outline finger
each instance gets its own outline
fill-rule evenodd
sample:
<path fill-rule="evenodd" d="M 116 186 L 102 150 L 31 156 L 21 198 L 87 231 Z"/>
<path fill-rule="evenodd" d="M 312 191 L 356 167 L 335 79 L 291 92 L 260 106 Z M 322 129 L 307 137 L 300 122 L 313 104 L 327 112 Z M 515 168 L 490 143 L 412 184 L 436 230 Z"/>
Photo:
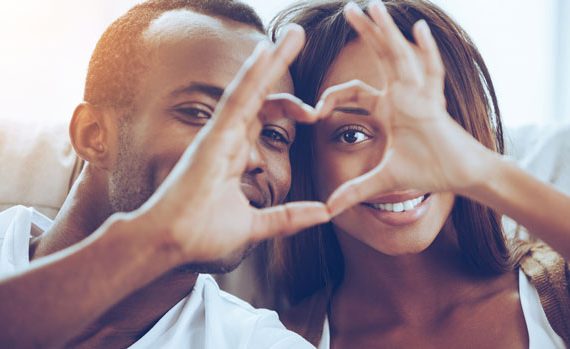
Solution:
<path fill-rule="evenodd" d="M 327 208 L 325 204 L 318 202 L 296 202 L 255 211 L 252 229 L 252 238 L 255 242 L 279 236 L 290 235 L 312 226 L 324 223 L 330 221 L 330 216 Z"/>
<path fill-rule="evenodd" d="M 385 191 L 392 187 L 392 183 L 388 183 L 382 175 L 382 171 L 392 156 L 392 151 L 388 150 L 381 163 L 371 171 L 363 175 L 353 179 L 343 184 L 332 193 L 327 202 L 327 205 L 332 217 L 335 217 L 347 209 L 366 200 L 367 199 Z"/>
<path fill-rule="evenodd" d="M 415 63 L 414 54 L 411 44 L 404 36 L 392 17 L 388 12 L 383 2 L 379 0 L 371 0 L 368 10 L 374 24 L 378 26 L 383 34 L 385 44 L 383 48 L 391 61 L 391 66 L 393 66 L 401 79 L 410 80 L 416 80 L 420 71 Z"/>
<path fill-rule="evenodd" d="M 328 88 L 322 95 L 320 100 L 316 107 L 315 111 L 319 119 L 320 119 L 330 116 L 336 107 L 344 104 L 353 103 L 367 108 L 370 113 L 376 114 L 377 110 L 378 100 L 384 95 L 381 91 L 374 88 L 359 80 L 353 80 L 348 82 Z"/>
<path fill-rule="evenodd" d="M 318 120 L 318 116 L 315 111 L 315 109 L 308 105 L 298 98 L 288 93 L 281 93 L 279 94 L 273 94 L 268 96 L 262 108 L 262 113 L 268 115 L 276 115 L 284 117 L 303 123 L 313 123 Z"/>
<path fill-rule="evenodd" d="M 379 58 L 384 58 L 387 52 L 383 49 L 387 44 L 385 40 L 385 35 L 383 35 L 379 27 L 372 22 L 370 20 L 363 12 L 359 6 L 353 2 L 349 2 L 344 9 L 344 14 L 349 24 L 358 32 L 361 37 L 377 54 Z"/>
<path fill-rule="evenodd" d="M 424 20 L 420 20 L 414 24 L 413 33 L 423 58 L 426 73 L 429 79 L 432 79 L 438 83 L 443 86 L 445 71 L 443 63 L 439 49 L 426 21 Z"/>
<path fill-rule="evenodd" d="M 289 66 L 301 49 L 304 43 L 304 32 L 301 27 L 294 25 L 288 28 L 280 39 L 275 45 L 263 43 L 258 46 L 254 53 L 244 64 L 234 79 L 229 85 L 217 106 L 214 119 L 219 127 L 231 128 L 240 123 L 246 127 L 257 119 L 258 112 L 264 102 L 269 90 L 282 76 L 286 74 Z"/>

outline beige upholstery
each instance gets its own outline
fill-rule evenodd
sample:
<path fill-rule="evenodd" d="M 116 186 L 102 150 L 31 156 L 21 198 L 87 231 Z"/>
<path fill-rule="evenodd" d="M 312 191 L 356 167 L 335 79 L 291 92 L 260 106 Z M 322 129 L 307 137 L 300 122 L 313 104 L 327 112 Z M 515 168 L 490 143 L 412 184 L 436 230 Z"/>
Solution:
<path fill-rule="evenodd" d="M 17 204 L 34 207 L 39 211 L 52 218 L 56 215 L 64 200 L 78 172 L 80 163 L 69 142 L 67 121 L 50 121 L 0 119 L 0 211 Z"/>

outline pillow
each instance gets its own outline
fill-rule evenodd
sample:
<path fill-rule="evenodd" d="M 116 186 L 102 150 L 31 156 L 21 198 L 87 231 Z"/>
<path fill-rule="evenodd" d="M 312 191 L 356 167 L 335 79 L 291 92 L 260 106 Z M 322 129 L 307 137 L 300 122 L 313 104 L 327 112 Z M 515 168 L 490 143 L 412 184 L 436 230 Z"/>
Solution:
<path fill-rule="evenodd" d="M 72 149 L 68 134 L 68 121 L 64 120 L 0 119 L 0 211 L 18 204 L 33 207 L 50 218 L 55 217 L 69 191 L 81 168 L 81 162 Z"/>

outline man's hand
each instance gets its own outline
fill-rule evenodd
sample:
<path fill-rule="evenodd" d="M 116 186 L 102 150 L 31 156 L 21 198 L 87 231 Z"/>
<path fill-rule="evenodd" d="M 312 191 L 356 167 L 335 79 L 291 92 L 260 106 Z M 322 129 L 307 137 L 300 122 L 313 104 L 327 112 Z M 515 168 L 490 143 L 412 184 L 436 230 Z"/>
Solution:
<path fill-rule="evenodd" d="M 252 207 L 240 188 L 240 179 L 245 171 L 250 150 L 255 145 L 262 127 L 258 114 L 263 105 L 286 104 L 289 110 L 288 116 L 302 122 L 316 122 L 316 114 L 308 107 L 297 102 L 292 98 L 275 97 L 267 99 L 267 94 L 271 86 L 286 73 L 289 65 L 304 45 L 304 33 L 300 27 L 292 26 L 275 45 L 268 42 L 261 43 L 239 72 L 222 97 L 209 124 L 204 127 L 157 191 L 135 214 L 140 214 L 147 228 L 155 230 L 159 233 L 166 233 L 179 244 L 182 259 L 180 263 L 215 260 L 222 258 L 243 246 L 260 240 L 294 233 L 309 226 L 325 222 L 330 219 L 326 205 L 316 202 L 301 202 L 263 209 Z"/>

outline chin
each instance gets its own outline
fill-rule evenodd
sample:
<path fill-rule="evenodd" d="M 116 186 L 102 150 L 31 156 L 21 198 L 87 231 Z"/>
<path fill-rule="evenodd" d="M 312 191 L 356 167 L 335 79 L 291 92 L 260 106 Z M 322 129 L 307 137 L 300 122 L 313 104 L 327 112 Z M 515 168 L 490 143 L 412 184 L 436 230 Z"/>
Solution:
<path fill-rule="evenodd" d="M 394 257 L 419 254 L 427 250 L 435 240 L 438 234 L 439 230 L 438 230 L 426 235 L 420 234 L 410 234 L 407 236 L 389 237 L 383 236 L 370 243 L 365 242 L 370 247 L 383 254 Z"/>
<path fill-rule="evenodd" d="M 235 252 L 226 258 L 208 262 L 186 264 L 176 268 L 177 271 L 187 273 L 217 274 L 223 274 L 231 272 L 237 268 L 241 263 L 251 252 L 256 246 L 252 245 Z"/>
<path fill-rule="evenodd" d="M 419 254 L 425 251 L 430 247 L 437 237 L 440 231 L 438 228 L 426 230 L 408 229 L 400 229 L 396 231 L 384 230 L 375 229 L 374 224 L 357 231 L 353 230 L 343 231 L 343 235 L 347 236 L 357 241 L 366 246 L 365 249 L 370 249 L 385 255 L 394 257 L 401 256 Z"/>

